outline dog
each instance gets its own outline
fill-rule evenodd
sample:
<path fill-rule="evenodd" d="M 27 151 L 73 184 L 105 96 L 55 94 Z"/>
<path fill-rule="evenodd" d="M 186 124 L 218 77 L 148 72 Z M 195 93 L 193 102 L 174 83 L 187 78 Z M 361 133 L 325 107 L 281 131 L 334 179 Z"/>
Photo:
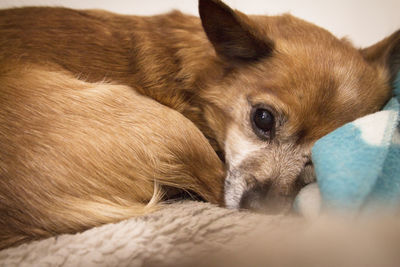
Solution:
<path fill-rule="evenodd" d="M 347 122 L 380 109 L 391 96 L 391 83 L 400 66 L 400 31 L 396 32 L 373 46 L 363 49 L 355 49 L 348 40 L 339 40 L 326 30 L 287 14 L 280 16 L 248 16 L 217 0 L 199 0 L 200 18 L 174 11 L 167 14 L 146 17 L 119 15 L 99 10 L 75 10 L 64 8 L 31 7 L 0 10 L 0 249 L 64 233 L 75 233 L 93 227 L 148 213 L 160 207 L 160 200 L 172 198 L 182 191 L 197 195 L 204 200 L 229 207 L 276 212 L 287 211 L 300 187 L 314 180 L 310 149 L 315 141 Z"/>

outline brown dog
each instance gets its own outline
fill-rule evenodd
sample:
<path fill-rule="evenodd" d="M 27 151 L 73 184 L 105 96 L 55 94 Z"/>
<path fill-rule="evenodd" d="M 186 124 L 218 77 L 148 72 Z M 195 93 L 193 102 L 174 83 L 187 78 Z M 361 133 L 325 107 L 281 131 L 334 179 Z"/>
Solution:
<path fill-rule="evenodd" d="M 361 50 L 354 49 L 349 42 L 339 40 L 323 29 L 288 15 L 273 17 L 245 15 L 216 0 L 200 0 L 200 19 L 177 12 L 151 17 L 124 16 L 96 10 L 79 11 L 62 8 L 20 8 L 0 11 L 0 248 L 63 233 L 73 233 L 95 226 L 146 213 L 154 209 L 160 192 L 170 195 L 175 193 L 171 188 L 192 192 L 213 203 L 222 203 L 225 176 L 225 204 L 230 207 L 285 210 L 302 185 L 312 179 L 312 165 L 310 161 L 310 148 L 317 139 L 349 121 L 380 109 L 391 95 L 389 85 L 399 68 L 400 32 L 396 33 L 374 46 Z M 226 174 L 222 163 L 214 151 L 226 156 Z"/>

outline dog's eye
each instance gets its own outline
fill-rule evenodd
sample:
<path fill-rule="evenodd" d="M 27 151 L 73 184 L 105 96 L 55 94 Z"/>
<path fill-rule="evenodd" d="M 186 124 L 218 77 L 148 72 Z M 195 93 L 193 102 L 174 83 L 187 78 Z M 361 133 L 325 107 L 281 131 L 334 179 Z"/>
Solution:
<path fill-rule="evenodd" d="M 274 123 L 274 118 L 272 114 L 268 110 L 264 109 L 257 109 L 254 113 L 253 119 L 256 126 L 261 130 L 265 132 L 271 131 L 273 129 Z"/>
<path fill-rule="evenodd" d="M 273 114 L 269 111 L 266 109 L 260 108 L 256 108 L 252 113 L 252 121 L 253 127 L 258 135 L 263 138 L 270 137 L 271 137 L 275 124 L 275 120 Z"/>

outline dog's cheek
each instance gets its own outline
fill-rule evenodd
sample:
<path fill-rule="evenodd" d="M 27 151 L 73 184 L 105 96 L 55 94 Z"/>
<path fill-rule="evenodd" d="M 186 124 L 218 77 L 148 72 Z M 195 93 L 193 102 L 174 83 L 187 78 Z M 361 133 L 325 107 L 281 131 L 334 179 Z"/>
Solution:
<path fill-rule="evenodd" d="M 233 168 L 237 168 L 243 161 L 247 159 L 256 152 L 262 148 L 262 144 L 258 144 L 250 141 L 248 137 L 241 131 L 240 127 L 236 124 L 231 124 L 227 131 L 226 139 L 224 148 L 225 152 L 225 157 L 227 161 L 229 166 Z"/>

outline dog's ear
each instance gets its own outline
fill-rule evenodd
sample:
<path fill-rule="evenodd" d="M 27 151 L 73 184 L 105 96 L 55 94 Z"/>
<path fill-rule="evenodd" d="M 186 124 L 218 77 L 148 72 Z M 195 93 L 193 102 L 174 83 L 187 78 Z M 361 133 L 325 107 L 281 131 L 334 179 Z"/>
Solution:
<path fill-rule="evenodd" d="M 373 64 L 378 64 L 384 66 L 388 69 L 390 76 L 390 80 L 391 84 L 395 80 L 397 75 L 400 70 L 400 29 L 388 37 L 377 43 L 376 44 L 364 49 L 360 49 L 362 54 L 366 60 Z"/>
<path fill-rule="evenodd" d="M 273 49 L 273 42 L 258 32 L 257 28 L 253 25 L 248 17 L 241 12 L 235 11 L 219 0 L 199 0 L 199 12 L 203 27 L 209 39 L 213 45 L 218 55 L 226 59 L 230 60 L 251 61 L 266 57 L 270 55 Z"/>

